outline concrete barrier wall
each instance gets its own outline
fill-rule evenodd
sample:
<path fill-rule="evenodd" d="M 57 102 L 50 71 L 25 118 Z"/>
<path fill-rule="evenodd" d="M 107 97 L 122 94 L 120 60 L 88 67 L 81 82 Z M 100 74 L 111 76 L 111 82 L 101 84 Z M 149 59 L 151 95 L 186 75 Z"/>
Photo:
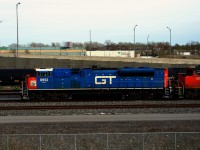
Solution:
<path fill-rule="evenodd" d="M 0 68 L 39 68 L 44 67 L 42 68 L 52 67 L 56 67 L 63 68 L 61 67 L 70 68 L 77 68 L 77 67 L 81 68 L 85 68 L 90 67 L 94 65 L 101 67 L 115 68 L 126 67 L 152 67 L 169 68 L 173 67 L 177 68 L 182 67 L 189 67 L 192 65 L 190 64 L 179 64 L 161 63 L 155 63 L 157 62 L 151 63 L 144 62 L 130 61 L 119 61 L 113 60 L 115 61 L 109 60 L 111 61 L 106 61 L 100 60 L 102 61 L 96 60 L 92 60 L 94 59 L 89 60 L 75 59 L 66 59 L 46 58 L 24 58 L 6 57 L 0 57 Z M 197 65 L 198 64 L 193 64 L 193 66 Z"/>
<path fill-rule="evenodd" d="M 200 149 L 200 133 L 187 132 L 181 133 L 161 132 L 163 133 L 133 133 L 129 134 L 125 133 L 107 134 L 100 134 L 96 133 L 92 134 L 18 134 L 0 135 L 0 150 L 21 150 L 25 149 L 38 150 L 54 150 L 58 149 L 75 150 L 93 150 L 91 149 L 100 150 L 123 150 L 121 149 L 128 150 L 147 150 L 158 149 L 175 150 L 179 150 L 188 149 L 195 150 Z"/>

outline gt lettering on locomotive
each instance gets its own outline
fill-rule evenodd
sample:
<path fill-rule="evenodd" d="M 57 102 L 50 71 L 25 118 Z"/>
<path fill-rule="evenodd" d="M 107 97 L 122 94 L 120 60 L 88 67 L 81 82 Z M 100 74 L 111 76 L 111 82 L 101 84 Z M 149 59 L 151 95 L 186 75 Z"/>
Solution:
<path fill-rule="evenodd" d="M 95 76 L 95 84 L 99 85 L 100 84 L 106 84 L 108 79 L 110 85 L 111 83 L 112 85 L 112 79 L 117 77 L 115 76 Z"/>

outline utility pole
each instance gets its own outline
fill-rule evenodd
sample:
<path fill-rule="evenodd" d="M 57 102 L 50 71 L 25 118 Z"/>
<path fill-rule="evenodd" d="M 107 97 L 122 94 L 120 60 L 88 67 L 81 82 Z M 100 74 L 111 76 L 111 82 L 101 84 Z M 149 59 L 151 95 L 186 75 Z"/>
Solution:
<path fill-rule="evenodd" d="M 147 49 L 146 56 L 148 52 L 148 42 L 149 34 L 147 37 Z"/>
<path fill-rule="evenodd" d="M 137 26 L 136 24 L 134 27 L 134 50 L 135 48 L 135 30 Z"/>
<path fill-rule="evenodd" d="M 4 22 L 2 21 L 1 19 L 0 23 Z M 1 41 L 0 43 L 0 48 L 1 46 Z"/>
<path fill-rule="evenodd" d="M 170 59 L 171 57 L 171 28 L 167 27 L 169 29 L 170 33 Z"/>
<path fill-rule="evenodd" d="M 90 31 L 90 57 L 91 55 L 91 29 Z"/>
<path fill-rule="evenodd" d="M 18 29 L 18 5 L 21 3 L 17 3 L 16 6 L 16 12 L 17 26 L 17 51 L 16 56 L 18 59 L 18 48 L 19 42 Z"/>

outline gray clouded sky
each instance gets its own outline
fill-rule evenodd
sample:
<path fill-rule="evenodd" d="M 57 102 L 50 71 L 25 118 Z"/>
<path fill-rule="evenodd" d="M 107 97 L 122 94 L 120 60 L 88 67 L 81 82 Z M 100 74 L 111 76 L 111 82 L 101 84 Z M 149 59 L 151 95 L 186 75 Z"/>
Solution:
<path fill-rule="evenodd" d="M 89 41 L 89 31 L 92 30 L 92 41 L 104 43 L 105 40 L 110 40 L 114 42 L 133 42 L 133 30 L 135 25 L 137 24 L 136 31 L 136 42 L 141 42 L 145 43 L 147 40 L 147 36 L 150 35 L 149 42 L 168 42 L 170 33 L 166 26 L 172 28 L 172 44 L 178 43 L 179 44 L 185 44 L 191 41 L 196 41 L 200 42 L 200 0 L 97 0 L 22 0 L 18 1 L 14 0 L 0 0 L 0 20 L 4 21 L 0 25 L 0 46 L 6 46 L 12 43 L 16 43 L 16 6 L 17 2 L 21 3 L 18 8 L 19 16 L 19 44 L 27 44 L 33 42 L 40 42 L 48 44 L 52 42 L 58 42 L 62 43 L 63 41 L 84 42 Z"/>

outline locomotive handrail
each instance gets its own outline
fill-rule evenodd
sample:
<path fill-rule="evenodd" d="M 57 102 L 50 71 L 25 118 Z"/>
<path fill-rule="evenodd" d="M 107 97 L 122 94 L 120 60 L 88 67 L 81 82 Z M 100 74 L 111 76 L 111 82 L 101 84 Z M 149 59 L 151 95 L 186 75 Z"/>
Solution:
<path fill-rule="evenodd" d="M 178 83 L 181 83 L 182 85 L 183 93 L 183 95 L 185 91 L 184 87 L 184 83 L 179 80 L 178 79 Z"/>
<path fill-rule="evenodd" d="M 179 88 L 183 89 L 182 90 L 182 94 L 183 96 L 185 91 L 184 90 L 184 84 L 179 80 L 174 80 L 174 78 L 172 78 L 169 80 L 169 84 L 168 88 L 170 89 L 170 92 L 173 96 L 176 88 L 177 89 L 178 89 L 180 93 L 180 89 Z"/>

